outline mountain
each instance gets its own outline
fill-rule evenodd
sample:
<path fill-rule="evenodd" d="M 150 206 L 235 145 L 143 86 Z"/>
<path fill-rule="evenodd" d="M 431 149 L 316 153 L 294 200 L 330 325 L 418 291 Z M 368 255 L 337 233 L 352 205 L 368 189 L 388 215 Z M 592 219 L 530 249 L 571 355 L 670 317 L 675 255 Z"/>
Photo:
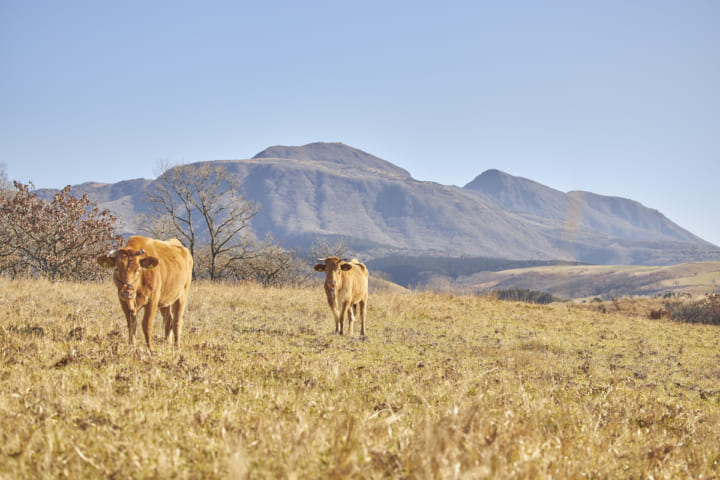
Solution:
<path fill-rule="evenodd" d="M 495 169 L 486 171 L 462 188 L 483 194 L 490 200 L 506 209 L 535 215 L 546 218 L 562 219 L 566 217 L 567 207 L 567 194 L 527 179 L 513 176 Z"/>
<path fill-rule="evenodd" d="M 317 236 L 343 237 L 355 250 L 398 250 L 446 252 L 457 254 L 470 250 L 482 250 L 491 255 L 544 255 L 542 248 L 533 248 L 529 253 L 524 239 L 533 238 L 541 245 L 543 240 L 536 230 L 521 219 L 505 214 L 494 205 L 458 188 L 414 180 L 401 169 L 389 165 L 374 164 L 369 168 L 349 165 L 344 161 L 326 161 L 323 148 L 318 157 L 314 155 L 317 143 L 300 149 L 300 159 L 259 156 L 249 160 L 224 164 L 228 169 L 243 178 L 243 188 L 248 198 L 260 203 L 264 208 L 252 224 L 259 236 L 271 231 L 274 238 L 288 245 L 308 246 Z"/>
<path fill-rule="evenodd" d="M 263 158 L 292 159 L 298 161 L 308 161 L 323 162 L 336 166 L 340 165 L 355 169 L 388 174 L 402 178 L 411 178 L 409 172 L 386 161 L 355 148 L 339 143 L 327 143 L 317 142 L 300 147 L 284 146 L 276 146 L 267 148 L 253 157 L 255 159 Z"/>
<path fill-rule="evenodd" d="M 370 154 L 340 143 L 313 143 L 305 146 L 273 146 L 248 159 L 201 162 L 221 165 L 241 182 L 244 196 L 261 205 L 261 211 L 253 220 L 252 229 L 260 239 L 269 233 L 287 248 L 306 248 L 320 238 L 340 238 L 356 253 L 366 259 L 400 252 L 413 255 L 477 256 L 519 259 L 578 261 L 601 264 L 668 264 L 705 260 L 720 260 L 720 249 L 690 234 L 657 212 L 630 200 L 579 192 L 563 193 L 529 180 L 490 169 L 462 188 L 416 180 L 405 170 Z M 75 194 L 85 193 L 118 216 L 123 234 L 138 232 L 138 214 L 150 212 L 142 191 L 153 186 L 153 180 L 136 179 L 114 184 L 87 183 L 72 187 Z"/>
<path fill-rule="evenodd" d="M 567 194 L 524 178 L 512 176 L 497 170 L 488 170 L 463 187 L 481 194 L 501 207 L 512 211 L 534 215 L 544 218 L 563 220 L 567 228 L 585 227 L 601 233 L 628 240 L 677 242 L 701 245 L 709 245 L 701 239 L 673 223 L 658 211 L 645 207 L 638 202 L 622 198 L 598 195 L 590 192 L 574 191 Z"/>

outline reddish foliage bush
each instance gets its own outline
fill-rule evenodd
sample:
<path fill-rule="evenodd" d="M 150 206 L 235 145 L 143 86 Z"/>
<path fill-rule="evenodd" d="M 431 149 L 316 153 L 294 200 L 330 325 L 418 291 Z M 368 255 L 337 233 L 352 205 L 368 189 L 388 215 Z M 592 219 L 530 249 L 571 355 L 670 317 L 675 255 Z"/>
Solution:
<path fill-rule="evenodd" d="M 0 272 L 12 275 L 39 275 L 54 280 L 68 279 L 77 280 L 89 280 L 98 278 L 104 273 L 95 266 L 95 258 L 100 252 L 105 252 L 122 244 L 122 238 L 114 232 L 116 219 L 108 210 L 99 210 L 96 203 L 91 202 L 85 194 L 79 198 L 72 195 L 70 186 L 66 187 L 47 202 L 37 197 L 33 186 L 14 182 L 14 190 L 0 193 Z"/>

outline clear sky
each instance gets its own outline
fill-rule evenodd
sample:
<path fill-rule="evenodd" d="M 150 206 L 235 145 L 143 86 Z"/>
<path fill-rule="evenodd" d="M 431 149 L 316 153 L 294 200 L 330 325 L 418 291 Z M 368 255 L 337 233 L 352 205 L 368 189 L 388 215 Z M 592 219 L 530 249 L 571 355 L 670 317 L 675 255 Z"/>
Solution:
<path fill-rule="evenodd" d="M 0 0 L 0 158 L 11 180 L 32 181 L 36 187 L 58 187 L 90 181 L 110 183 L 133 178 L 155 178 L 159 162 L 183 163 L 220 159 L 245 159 L 272 145 L 302 145 L 316 141 L 343 142 L 401 166 L 418 179 L 462 186 L 491 167 L 565 191 L 582 190 L 634 199 L 661 212 L 695 234 L 720 246 L 720 2 L 715 0 L 413 1 L 212 1 Z"/>

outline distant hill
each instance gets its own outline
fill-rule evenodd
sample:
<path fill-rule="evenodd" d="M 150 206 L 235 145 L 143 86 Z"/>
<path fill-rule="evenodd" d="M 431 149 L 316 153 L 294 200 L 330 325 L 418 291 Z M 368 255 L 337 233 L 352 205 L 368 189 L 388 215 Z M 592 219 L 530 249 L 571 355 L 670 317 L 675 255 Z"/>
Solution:
<path fill-rule="evenodd" d="M 528 290 L 535 293 L 543 292 L 562 299 L 578 299 L 592 297 L 607 299 L 625 296 L 655 296 L 669 293 L 678 294 L 698 295 L 720 293 L 720 262 L 701 262 L 664 266 L 624 265 L 593 265 L 554 261 L 497 259 L 480 257 L 447 257 L 394 255 L 365 262 L 371 272 L 381 271 L 388 280 L 408 288 L 423 290 L 448 291 L 478 294 L 491 292 Z"/>
<path fill-rule="evenodd" d="M 524 268 L 555 266 L 579 265 L 577 262 L 563 262 L 548 260 L 512 260 L 496 258 L 478 257 L 452 257 L 392 255 L 367 261 L 366 264 L 370 271 L 382 271 L 392 283 L 408 287 L 425 288 L 431 286 L 435 279 L 440 278 L 454 284 L 459 282 L 466 283 L 463 279 L 467 279 L 480 272 L 496 272 Z"/>
<path fill-rule="evenodd" d="M 496 169 L 490 169 L 477 176 L 474 180 L 465 185 L 465 189 L 480 193 L 490 200 L 506 209 L 536 215 L 540 217 L 563 220 L 567 214 L 567 194 L 524 178 L 513 176 Z"/>
<path fill-rule="evenodd" d="M 624 198 L 604 196 L 588 192 L 576 191 L 564 193 L 524 178 L 512 176 L 498 170 L 488 170 L 477 177 L 463 188 L 482 194 L 487 199 L 508 210 L 554 220 L 562 220 L 566 229 L 588 228 L 594 231 L 623 239 L 655 242 L 659 241 L 676 242 L 698 245 L 711 245 L 703 240 L 678 226 L 656 210 L 645 207 L 638 202 Z"/>
<path fill-rule="evenodd" d="M 481 272 L 465 277 L 453 279 L 452 290 L 478 293 L 506 289 L 527 289 L 546 292 L 561 298 L 570 299 L 597 297 L 608 299 L 625 296 L 658 296 L 666 293 L 696 295 L 720 293 L 720 262 L 700 262 L 665 266 L 616 266 L 612 265 L 540 266 L 491 272 Z"/>
<path fill-rule="evenodd" d="M 252 228 L 259 238 L 268 234 L 288 248 L 306 248 L 317 239 L 341 238 L 353 251 L 366 260 L 391 255 L 473 256 L 522 260 L 558 261 L 603 264 L 648 264 L 663 265 L 697 261 L 720 260 L 720 249 L 687 232 L 657 212 L 631 200 L 580 192 L 563 193 L 529 180 L 511 176 L 496 170 L 485 172 L 463 188 L 415 180 L 407 171 L 379 158 L 341 143 L 313 143 L 295 147 L 278 146 L 267 148 L 251 159 L 214 161 L 209 163 L 222 165 L 241 182 L 245 197 L 260 204 L 263 210 L 253 221 Z M 73 193 L 85 193 L 116 214 L 121 221 L 121 229 L 126 235 L 137 232 L 138 215 L 150 211 L 143 197 L 144 190 L 152 186 L 153 180 L 136 179 L 112 184 L 89 183 L 73 186 Z"/>

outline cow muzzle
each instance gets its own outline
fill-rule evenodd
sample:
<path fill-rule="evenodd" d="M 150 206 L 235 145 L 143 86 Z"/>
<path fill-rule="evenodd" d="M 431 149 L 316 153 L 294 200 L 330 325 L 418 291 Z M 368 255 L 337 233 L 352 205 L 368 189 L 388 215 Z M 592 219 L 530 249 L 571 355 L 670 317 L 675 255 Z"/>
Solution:
<path fill-rule="evenodd" d="M 123 283 L 120 289 L 120 295 L 122 298 L 129 299 L 134 299 L 136 295 L 135 287 L 131 284 L 127 283 Z"/>

